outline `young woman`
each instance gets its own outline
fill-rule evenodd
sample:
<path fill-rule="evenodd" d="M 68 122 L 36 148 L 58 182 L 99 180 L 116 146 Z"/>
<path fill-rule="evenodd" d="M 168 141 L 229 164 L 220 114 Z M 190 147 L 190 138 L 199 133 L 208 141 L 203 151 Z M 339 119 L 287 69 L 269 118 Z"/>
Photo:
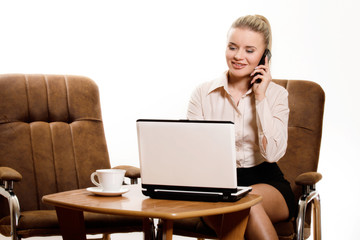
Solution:
<path fill-rule="evenodd" d="M 289 110 L 288 105 L 288 93 L 284 88 L 272 82 L 269 64 L 269 55 L 265 59 L 265 64 L 258 65 L 266 50 L 271 50 L 271 43 L 272 39 L 270 24 L 265 17 L 257 15 L 251 15 L 238 18 L 232 25 L 228 33 L 226 52 L 226 61 L 229 69 L 218 78 L 212 81 L 200 85 L 192 94 L 188 108 L 188 118 L 206 120 L 229 120 L 235 123 L 238 184 L 240 186 L 252 186 L 252 193 L 263 196 L 263 201 L 251 208 L 247 228 L 245 233 L 246 239 L 278 239 L 273 223 L 290 218 L 294 215 L 295 207 L 295 200 L 289 183 L 284 179 L 283 175 L 276 162 L 285 154 L 287 143 L 287 134 Z M 220 234 L 219 217 L 206 217 L 205 222 Z"/>

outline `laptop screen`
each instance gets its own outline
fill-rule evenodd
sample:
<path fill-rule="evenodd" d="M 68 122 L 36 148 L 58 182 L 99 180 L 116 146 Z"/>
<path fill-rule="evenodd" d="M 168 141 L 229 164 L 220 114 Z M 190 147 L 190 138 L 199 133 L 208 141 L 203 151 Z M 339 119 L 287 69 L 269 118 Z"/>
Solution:
<path fill-rule="evenodd" d="M 212 188 L 237 188 L 236 173 L 236 164 L 235 141 L 234 125 L 232 122 L 218 121 L 166 120 L 140 119 L 137 122 L 138 142 L 142 184 L 149 185 L 180 186 L 189 187 Z"/>

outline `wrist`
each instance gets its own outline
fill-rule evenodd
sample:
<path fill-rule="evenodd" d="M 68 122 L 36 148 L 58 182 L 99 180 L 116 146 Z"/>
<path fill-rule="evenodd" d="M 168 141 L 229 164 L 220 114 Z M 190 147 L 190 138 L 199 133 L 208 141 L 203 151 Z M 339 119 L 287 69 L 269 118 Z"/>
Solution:
<path fill-rule="evenodd" d="M 257 101 L 261 101 L 265 98 L 265 94 L 255 94 L 255 98 Z"/>

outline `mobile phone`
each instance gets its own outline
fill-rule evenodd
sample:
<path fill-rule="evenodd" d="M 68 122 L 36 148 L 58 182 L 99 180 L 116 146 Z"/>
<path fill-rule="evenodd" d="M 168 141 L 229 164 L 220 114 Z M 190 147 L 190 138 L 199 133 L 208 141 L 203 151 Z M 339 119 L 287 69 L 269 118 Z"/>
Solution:
<path fill-rule="evenodd" d="M 265 60 L 266 56 L 268 57 L 268 61 L 270 61 L 271 55 L 271 53 L 269 49 L 265 49 L 264 53 L 261 58 L 258 65 L 265 65 Z M 261 83 L 262 80 L 261 79 L 257 79 L 256 78 L 255 83 Z M 254 76 L 254 77 L 260 74 L 261 73 L 256 73 Z"/>

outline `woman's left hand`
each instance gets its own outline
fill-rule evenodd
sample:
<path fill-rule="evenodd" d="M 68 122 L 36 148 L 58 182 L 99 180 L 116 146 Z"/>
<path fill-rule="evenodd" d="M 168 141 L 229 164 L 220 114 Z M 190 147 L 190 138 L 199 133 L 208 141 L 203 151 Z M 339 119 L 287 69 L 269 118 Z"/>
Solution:
<path fill-rule="evenodd" d="M 251 80 L 251 84 L 253 84 L 252 88 L 254 92 L 256 100 L 260 101 L 264 99 L 265 97 L 265 93 L 268 86 L 272 79 L 269 65 L 268 58 L 266 55 L 265 61 L 265 65 L 261 65 L 257 66 L 250 76 L 254 76 L 255 73 L 260 73 Z M 256 78 L 257 79 L 261 79 L 261 83 L 255 83 Z"/>

